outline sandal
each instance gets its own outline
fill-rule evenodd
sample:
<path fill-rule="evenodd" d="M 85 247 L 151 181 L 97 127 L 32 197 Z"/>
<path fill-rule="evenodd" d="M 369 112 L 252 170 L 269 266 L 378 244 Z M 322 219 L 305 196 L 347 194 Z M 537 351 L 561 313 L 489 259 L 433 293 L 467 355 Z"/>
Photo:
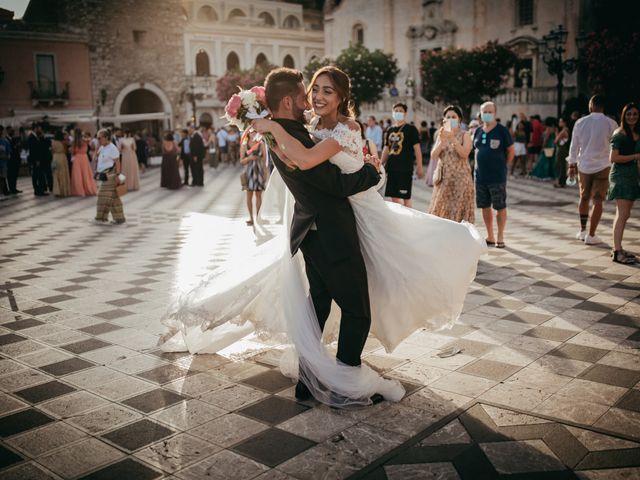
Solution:
<path fill-rule="evenodd" d="M 632 265 L 638 263 L 637 257 L 632 256 L 628 256 L 623 249 L 619 251 L 613 251 L 612 261 L 616 263 L 627 265 Z"/>
<path fill-rule="evenodd" d="M 491 247 L 496 245 L 496 242 L 490 241 L 487 239 L 485 239 L 487 247 Z"/>
<path fill-rule="evenodd" d="M 253 224 L 254 224 L 252 220 L 247 220 L 246 223 L 247 226 L 253 226 Z"/>
<path fill-rule="evenodd" d="M 504 242 L 497 242 L 496 247 L 497 248 L 505 248 L 506 246 Z"/>

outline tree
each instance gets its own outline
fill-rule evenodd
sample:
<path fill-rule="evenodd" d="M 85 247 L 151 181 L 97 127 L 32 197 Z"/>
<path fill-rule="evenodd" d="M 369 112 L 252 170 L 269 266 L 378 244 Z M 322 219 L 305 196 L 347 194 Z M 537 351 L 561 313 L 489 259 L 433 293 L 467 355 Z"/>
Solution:
<path fill-rule="evenodd" d="M 335 60 L 324 58 L 311 61 L 304 69 L 306 78 L 310 80 L 315 72 L 320 68 L 327 65 L 334 65 L 344 71 L 351 78 L 351 95 L 357 113 L 362 103 L 373 103 L 381 98 L 385 85 L 393 84 L 399 71 L 396 60 L 393 56 L 378 49 L 371 51 L 362 45 L 355 45 L 351 44 L 347 49 L 343 50 Z"/>
<path fill-rule="evenodd" d="M 245 89 L 249 89 L 254 86 L 262 86 L 267 75 L 276 66 L 268 65 L 248 70 L 241 70 L 227 71 L 224 76 L 220 77 L 216 83 L 216 93 L 219 100 L 226 103 L 232 95 L 238 91 L 238 87 Z"/>
<path fill-rule="evenodd" d="M 511 49 L 496 42 L 490 42 L 485 45 L 469 50 L 453 48 L 441 51 L 427 51 L 422 58 L 422 71 L 423 95 L 426 99 L 459 105 L 467 119 L 473 105 L 495 96 L 505 91 L 504 85 L 509 75 L 509 71 L 516 63 L 517 57 Z"/>
<path fill-rule="evenodd" d="M 640 97 L 640 77 L 637 73 L 637 64 L 640 57 L 640 33 L 636 32 L 627 33 L 607 30 L 589 34 L 583 51 L 582 62 L 588 73 L 588 83 L 594 93 L 604 94 L 611 112 L 616 114 L 621 111 L 623 105 Z"/>

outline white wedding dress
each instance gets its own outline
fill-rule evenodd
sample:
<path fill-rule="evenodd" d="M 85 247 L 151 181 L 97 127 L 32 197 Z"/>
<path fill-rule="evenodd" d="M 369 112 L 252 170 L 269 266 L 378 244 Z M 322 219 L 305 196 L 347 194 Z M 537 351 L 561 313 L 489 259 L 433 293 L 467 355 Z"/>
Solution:
<path fill-rule="evenodd" d="M 290 257 L 288 228 L 293 212 L 293 200 L 278 172 L 274 170 L 263 199 L 262 216 L 278 215 L 285 225 L 282 232 L 259 246 L 240 262 L 219 269 L 192 291 L 178 300 L 162 321 L 168 328 L 160 343 L 163 350 L 211 353 L 218 351 L 252 332 L 293 344 L 296 353 L 283 355 L 281 367 L 284 374 L 293 378 L 301 377 L 318 401 L 335 406 L 367 404 L 372 393 L 380 393 L 389 400 L 399 401 L 405 393 L 399 382 L 385 379 L 367 366 L 352 367 L 341 364 L 325 347 L 310 297 L 301 253 Z M 399 343 L 420 328 L 435 330 L 451 326 L 460 315 L 468 287 L 475 277 L 478 259 L 487 249 L 484 241 L 473 225 L 451 221 L 385 201 L 377 191 L 378 186 L 349 197 L 355 215 L 360 243 L 367 270 L 372 315 L 371 332 L 390 353 Z M 364 165 L 361 135 L 339 123 L 333 130 L 319 130 L 311 133 L 319 140 L 333 137 L 343 149 L 329 160 L 346 173 L 356 172 Z M 339 314 L 335 308 L 326 326 L 325 339 L 332 337 Z"/>

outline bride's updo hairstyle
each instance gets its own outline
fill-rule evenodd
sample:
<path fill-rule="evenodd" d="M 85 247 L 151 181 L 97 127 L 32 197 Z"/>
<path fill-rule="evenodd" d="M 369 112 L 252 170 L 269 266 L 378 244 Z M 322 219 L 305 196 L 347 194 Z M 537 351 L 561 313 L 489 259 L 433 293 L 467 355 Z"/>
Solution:
<path fill-rule="evenodd" d="M 351 98 L 351 87 L 350 80 L 347 74 L 335 66 L 325 66 L 316 71 L 311 81 L 307 92 L 310 100 L 311 100 L 313 86 L 315 85 L 317 78 L 323 75 L 327 75 L 341 100 L 337 112 L 346 117 L 354 118 L 356 117 L 353 102 Z"/>

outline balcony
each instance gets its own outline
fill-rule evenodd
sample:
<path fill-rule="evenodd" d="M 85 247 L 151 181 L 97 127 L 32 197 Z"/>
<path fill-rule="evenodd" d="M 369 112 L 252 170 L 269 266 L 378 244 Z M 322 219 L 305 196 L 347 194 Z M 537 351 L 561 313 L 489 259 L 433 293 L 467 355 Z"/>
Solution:
<path fill-rule="evenodd" d="M 497 96 L 495 101 L 499 105 L 521 105 L 526 104 L 547 105 L 555 105 L 557 102 L 557 91 L 556 87 L 535 87 L 533 88 L 509 88 L 502 94 Z M 577 88 L 565 86 L 563 92 L 563 100 L 577 96 Z"/>
<path fill-rule="evenodd" d="M 28 81 L 32 103 L 33 106 L 44 105 L 49 106 L 62 105 L 66 106 L 69 102 L 69 82 L 48 82 L 42 81 L 38 82 Z"/>

